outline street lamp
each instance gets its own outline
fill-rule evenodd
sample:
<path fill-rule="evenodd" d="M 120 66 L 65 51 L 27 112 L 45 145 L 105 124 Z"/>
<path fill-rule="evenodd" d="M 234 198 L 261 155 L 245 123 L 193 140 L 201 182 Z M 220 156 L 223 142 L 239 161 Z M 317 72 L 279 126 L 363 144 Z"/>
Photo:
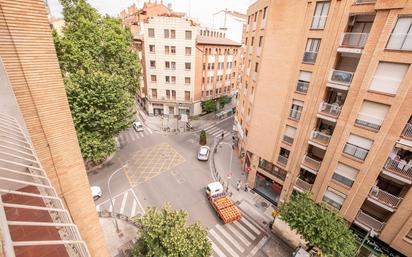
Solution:
<path fill-rule="evenodd" d="M 179 129 L 178 120 L 179 122 L 180 109 L 182 105 L 182 103 L 178 103 L 177 106 L 177 111 L 178 113 L 176 117 L 176 132 L 177 134 Z"/>
<path fill-rule="evenodd" d="M 110 182 L 113 176 L 119 172 L 120 171 L 127 166 L 127 163 L 115 171 L 110 175 L 108 180 L 107 183 L 109 194 L 110 201 L 112 209 L 113 211 L 114 209 L 114 205 L 110 188 Z M 116 229 L 117 234 L 118 233 L 120 233 L 120 230 L 118 224 L 117 219 L 118 218 L 114 217 Z"/>
<path fill-rule="evenodd" d="M 370 237 L 374 237 L 376 234 L 373 228 L 371 228 L 367 233 L 366 235 L 362 241 L 355 255 L 356 256 L 358 256 L 359 252 L 360 254 L 361 249 L 365 243 L 368 238 Z"/>

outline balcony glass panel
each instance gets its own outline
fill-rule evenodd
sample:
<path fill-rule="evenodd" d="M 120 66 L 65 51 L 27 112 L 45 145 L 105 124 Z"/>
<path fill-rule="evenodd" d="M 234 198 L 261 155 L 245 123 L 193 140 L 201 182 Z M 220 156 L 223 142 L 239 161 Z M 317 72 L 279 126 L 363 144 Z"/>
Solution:
<path fill-rule="evenodd" d="M 341 107 L 337 104 L 330 104 L 326 102 L 322 102 L 320 106 L 320 112 L 336 118 L 340 115 L 341 109 Z"/>
<path fill-rule="evenodd" d="M 368 36 L 369 33 L 358 33 L 346 32 L 348 33 L 343 33 L 342 37 L 341 44 L 342 47 L 357 48 L 362 48 L 365 46 Z"/>
<path fill-rule="evenodd" d="M 348 143 L 346 143 L 346 144 L 343 151 L 344 153 L 352 156 L 360 160 L 365 160 L 369 151 L 370 150 L 365 149 L 355 145 Z"/>
<path fill-rule="evenodd" d="M 306 94 L 308 90 L 309 82 L 302 81 L 298 81 L 296 89 L 296 91 L 302 93 Z"/>
<path fill-rule="evenodd" d="M 296 109 L 291 109 L 290 112 L 289 117 L 295 120 L 299 120 L 301 116 L 301 111 Z"/>
<path fill-rule="evenodd" d="M 315 63 L 317 56 L 317 52 L 306 52 L 304 53 L 303 62 L 306 63 L 313 63 L 311 64 Z"/>
<path fill-rule="evenodd" d="M 352 80 L 354 74 L 351 72 L 339 70 L 332 70 L 329 80 L 331 82 L 335 83 L 349 86 Z"/>

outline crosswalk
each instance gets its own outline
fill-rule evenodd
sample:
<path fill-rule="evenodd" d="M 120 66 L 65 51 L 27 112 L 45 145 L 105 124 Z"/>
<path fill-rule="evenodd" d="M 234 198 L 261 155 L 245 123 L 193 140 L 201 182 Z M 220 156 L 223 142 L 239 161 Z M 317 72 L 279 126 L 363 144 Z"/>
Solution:
<path fill-rule="evenodd" d="M 119 213 L 129 217 L 133 217 L 137 215 L 142 215 L 144 212 L 143 208 L 137 198 L 132 188 L 122 193 L 113 197 L 113 207 L 109 199 L 95 206 L 97 211 L 101 211 L 105 210 L 110 212 Z"/>
<path fill-rule="evenodd" d="M 128 144 L 129 143 L 136 141 L 145 137 L 149 135 L 153 134 L 153 131 L 149 128 L 145 126 L 144 129 L 145 130 L 141 132 L 137 132 L 132 128 L 130 128 L 126 130 L 122 131 L 118 137 L 119 146 L 122 147 Z"/>
<path fill-rule="evenodd" d="M 206 133 L 214 137 L 219 138 L 221 137 L 222 133 L 224 133 L 224 137 L 225 139 L 232 136 L 232 131 L 229 131 L 221 128 L 217 126 L 211 126 L 205 129 L 204 129 Z"/>
<path fill-rule="evenodd" d="M 245 256 L 250 257 L 254 256 L 261 247 L 265 244 L 268 239 L 268 237 L 261 227 L 249 218 L 243 216 L 241 219 L 232 223 L 224 225 L 217 224 L 213 228 L 209 230 L 209 239 L 212 245 L 212 257 L 241 257 Z"/>

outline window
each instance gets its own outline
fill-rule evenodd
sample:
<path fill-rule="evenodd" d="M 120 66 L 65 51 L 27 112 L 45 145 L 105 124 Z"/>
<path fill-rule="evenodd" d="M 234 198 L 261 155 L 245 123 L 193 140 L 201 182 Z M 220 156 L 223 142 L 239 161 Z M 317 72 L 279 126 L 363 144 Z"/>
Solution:
<path fill-rule="evenodd" d="M 251 15 L 248 16 L 248 20 L 247 24 L 250 24 L 250 21 Z"/>
<path fill-rule="evenodd" d="M 286 126 L 286 127 L 283 138 L 283 141 L 289 144 L 291 144 L 293 143 L 296 132 L 297 129 L 294 127 L 287 125 Z"/>
<path fill-rule="evenodd" d="M 334 180 L 351 188 L 359 172 L 359 170 L 339 162 L 336 167 L 333 175 L 332 178 Z"/>
<path fill-rule="evenodd" d="M 262 19 L 265 19 L 267 14 L 267 8 L 269 7 L 265 7 L 263 11 L 263 15 Z"/>
<path fill-rule="evenodd" d="M 306 94 L 308 90 L 309 83 L 311 79 L 311 74 L 313 73 L 306 71 L 300 71 L 298 80 L 296 90 L 297 92 Z"/>
<path fill-rule="evenodd" d="M 191 47 L 185 47 L 185 55 L 190 56 L 191 54 Z"/>
<path fill-rule="evenodd" d="M 171 62 L 167 61 L 165 63 L 165 69 L 170 69 L 170 63 Z"/>
<path fill-rule="evenodd" d="M 149 45 L 149 52 L 151 53 L 155 53 L 155 45 Z"/>
<path fill-rule="evenodd" d="M 153 28 L 149 28 L 148 31 L 148 35 L 150 38 L 154 38 L 155 37 L 155 33 Z"/>
<path fill-rule="evenodd" d="M 323 2 L 317 2 L 315 11 L 312 22 L 311 29 L 324 29 L 326 23 L 330 2 L 326 1 L 321 1 Z"/>
<path fill-rule="evenodd" d="M 190 101 L 190 91 L 185 91 L 185 101 Z"/>
<path fill-rule="evenodd" d="M 191 70 L 191 63 L 185 63 L 185 70 Z"/>
<path fill-rule="evenodd" d="M 411 241 L 412 239 L 412 230 L 411 228 L 407 234 L 406 233 L 406 238 L 410 239 Z"/>
<path fill-rule="evenodd" d="M 259 63 L 256 62 L 255 65 L 255 72 L 258 72 L 258 69 Z"/>
<path fill-rule="evenodd" d="M 170 83 L 170 76 L 165 76 L 165 83 Z"/>
<path fill-rule="evenodd" d="M 157 98 L 157 89 L 151 89 L 151 93 L 153 98 Z"/>
<path fill-rule="evenodd" d="M 175 39 L 176 37 L 176 31 L 174 30 L 170 30 L 170 38 Z"/>
<path fill-rule="evenodd" d="M 313 39 L 309 38 L 307 42 L 303 59 L 304 64 L 305 63 L 315 63 L 317 55 L 320 45 L 320 39 Z"/>
<path fill-rule="evenodd" d="M 370 90 L 386 93 L 392 94 L 396 94 L 401 83 L 409 67 L 408 64 L 395 63 L 387 62 L 379 62 L 378 66 L 376 70 L 372 81 L 369 87 Z"/>
<path fill-rule="evenodd" d="M 259 40 L 258 46 L 261 47 L 262 46 L 263 36 L 261 36 L 260 35 Z"/>
<path fill-rule="evenodd" d="M 190 84 L 191 82 L 191 78 L 189 77 L 185 77 L 185 84 Z"/>
<path fill-rule="evenodd" d="M 169 30 L 168 29 L 164 29 L 164 38 L 169 38 L 170 37 L 169 32 Z"/>
<path fill-rule="evenodd" d="M 251 46 L 255 45 L 254 44 L 254 37 L 252 37 L 251 40 Z"/>
<path fill-rule="evenodd" d="M 395 26 L 388 41 L 386 48 L 388 49 L 401 50 L 407 50 L 411 51 L 412 49 L 412 17 L 399 17 Z"/>
<path fill-rule="evenodd" d="M 170 54 L 170 47 L 168 46 L 164 46 L 165 52 L 165 54 Z"/>
<path fill-rule="evenodd" d="M 258 21 L 257 20 L 257 17 L 258 13 L 257 11 L 254 15 L 254 22 Z"/>
<path fill-rule="evenodd" d="M 293 100 L 289 116 L 291 119 L 298 120 L 300 119 L 301 114 L 303 107 L 304 102 L 297 100 Z"/>
<path fill-rule="evenodd" d="M 176 77 L 175 76 L 171 76 L 171 83 L 175 84 L 176 82 Z"/>
<path fill-rule="evenodd" d="M 185 39 L 187 40 L 191 40 L 192 38 L 192 31 L 185 31 Z"/>
<path fill-rule="evenodd" d="M 369 150 L 373 143 L 373 141 L 366 138 L 362 137 L 352 134 L 351 133 L 344 148 L 343 152 L 357 159 L 361 160 L 365 160 L 369 151 Z"/>
<path fill-rule="evenodd" d="M 245 41 L 245 45 L 247 45 L 248 39 L 246 36 Z"/>
<path fill-rule="evenodd" d="M 156 62 L 154 60 L 150 60 L 150 68 L 156 68 Z"/>
<path fill-rule="evenodd" d="M 171 46 L 170 49 L 171 54 L 176 54 L 176 46 Z"/>
<path fill-rule="evenodd" d="M 170 90 L 166 90 L 166 98 L 169 99 L 170 99 Z"/>
<path fill-rule="evenodd" d="M 206 65 L 207 64 L 203 63 L 203 70 L 206 70 Z"/>
<path fill-rule="evenodd" d="M 360 112 L 359 112 L 356 120 L 355 121 L 356 124 L 369 128 L 376 130 L 379 130 L 389 109 L 388 105 L 381 104 L 369 101 L 364 101 L 361 108 Z"/>
<path fill-rule="evenodd" d="M 323 201 L 327 203 L 333 207 L 339 210 L 340 210 L 346 197 L 347 196 L 330 187 L 328 187 L 324 194 Z"/>
<path fill-rule="evenodd" d="M 281 148 L 280 147 L 280 152 L 278 158 L 278 162 L 285 165 L 287 164 L 289 155 L 290 153 L 287 149 Z"/>
<path fill-rule="evenodd" d="M 151 82 L 156 82 L 157 80 L 157 79 L 156 75 L 152 75 L 150 76 L 151 78 Z"/>
<path fill-rule="evenodd" d="M 171 62 L 171 69 L 174 70 L 176 69 L 176 62 Z"/>
<path fill-rule="evenodd" d="M 172 90 L 172 99 L 175 100 L 176 98 L 176 91 L 174 90 Z"/>

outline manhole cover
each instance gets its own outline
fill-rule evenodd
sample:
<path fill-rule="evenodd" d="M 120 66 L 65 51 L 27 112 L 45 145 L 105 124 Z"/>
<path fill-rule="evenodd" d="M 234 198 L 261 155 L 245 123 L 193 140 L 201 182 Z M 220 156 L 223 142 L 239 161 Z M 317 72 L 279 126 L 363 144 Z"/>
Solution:
<path fill-rule="evenodd" d="M 269 206 L 268 205 L 266 202 L 261 202 L 261 206 L 265 208 Z"/>

